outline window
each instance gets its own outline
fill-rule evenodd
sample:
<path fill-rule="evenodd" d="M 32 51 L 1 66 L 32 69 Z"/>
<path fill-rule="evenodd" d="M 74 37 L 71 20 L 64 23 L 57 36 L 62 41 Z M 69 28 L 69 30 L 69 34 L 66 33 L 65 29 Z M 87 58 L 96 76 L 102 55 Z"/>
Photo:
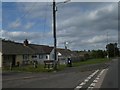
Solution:
<path fill-rule="evenodd" d="M 43 55 L 39 55 L 39 59 L 43 59 Z"/>
<path fill-rule="evenodd" d="M 37 58 L 37 56 L 35 55 L 33 55 L 32 58 Z"/>
<path fill-rule="evenodd" d="M 48 56 L 46 56 L 46 59 L 48 59 Z"/>
<path fill-rule="evenodd" d="M 29 55 L 23 55 L 23 64 L 28 64 L 29 59 Z"/>
<path fill-rule="evenodd" d="M 29 55 L 23 55 L 23 60 L 28 60 L 29 59 Z"/>

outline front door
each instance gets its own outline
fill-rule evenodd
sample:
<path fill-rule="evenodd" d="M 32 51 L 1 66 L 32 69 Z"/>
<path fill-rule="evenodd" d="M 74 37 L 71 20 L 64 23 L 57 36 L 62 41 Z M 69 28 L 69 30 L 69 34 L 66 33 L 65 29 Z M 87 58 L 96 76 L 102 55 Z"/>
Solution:
<path fill-rule="evenodd" d="M 12 66 L 15 66 L 16 60 L 16 56 L 14 55 L 12 55 Z"/>

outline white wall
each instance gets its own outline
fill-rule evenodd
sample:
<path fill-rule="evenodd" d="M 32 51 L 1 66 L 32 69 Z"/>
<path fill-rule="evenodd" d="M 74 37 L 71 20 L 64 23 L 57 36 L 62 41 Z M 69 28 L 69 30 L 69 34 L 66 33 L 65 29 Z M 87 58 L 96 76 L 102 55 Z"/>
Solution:
<path fill-rule="evenodd" d="M 54 60 L 53 54 L 54 55 L 54 49 L 51 51 L 51 53 L 50 53 L 50 60 Z M 57 54 L 57 60 L 58 60 L 58 54 Z M 58 52 L 57 52 L 58 53 Z"/>
<path fill-rule="evenodd" d="M 23 55 L 16 55 L 16 62 L 19 62 L 21 65 L 23 62 Z"/>
<path fill-rule="evenodd" d="M 59 63 L 62 64 L 66 64 L 66 62 L 67 58 L 62 56 L 63 55 L 59 52 L 56 53 L 58 53 L 57 56 L 57 61 L 59 58 Z M 54 49 L 53 49 L 50 54 L 50 60 L 54 60 L 54 56 L 53 58 L 54 53 Z"/>
<path fill-rule="evenodd" d="M 45 59 L 46 60 L 50 60 L 50 55 L 49 54 L 46 54 L 42 55 L 42 58 L 39 58 L 39 55 L 35 55 L 38 56 L 34 59 L 32 60 L 37 60 L 39 64 L 40 63 L 43 63 Z M 47 57 L 47 58 L 46 59 L 46 57 Z"/>
<path fill-rule="evenodd" d="M 50 54 L 49 58 L 51 59 L 49 60 L 54 60 L 53 56 L 54 54 L 54 49 L 53 49 Z"/>

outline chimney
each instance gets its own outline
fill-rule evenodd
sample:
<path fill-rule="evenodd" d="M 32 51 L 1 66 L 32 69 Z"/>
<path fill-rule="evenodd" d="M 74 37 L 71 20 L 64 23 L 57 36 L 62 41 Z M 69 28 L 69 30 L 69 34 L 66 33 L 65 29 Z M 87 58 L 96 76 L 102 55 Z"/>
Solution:
<path fill-rule="evenodd" d="M 25 39 L 24 44 L 23 42 L 24 46 L 28 46 L 29 43 L 27 39 Z"/>

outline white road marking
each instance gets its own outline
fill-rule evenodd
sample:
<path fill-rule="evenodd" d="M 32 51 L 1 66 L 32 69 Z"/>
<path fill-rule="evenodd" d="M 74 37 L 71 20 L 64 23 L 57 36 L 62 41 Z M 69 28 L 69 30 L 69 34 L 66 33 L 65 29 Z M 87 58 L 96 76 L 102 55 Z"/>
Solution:
<path fill-rule="evenodd" d="M 82 86 L 87 83 L 83 82 L 79 85 Z"/>
<path fill-rule="evenodd" d="M 87 82 L 96 74 L 98 74 L 96 73 L 100 70 L 99 69 L 97 70 L 90 75 L 88 75 L 90 76 L 86 78 L 82 83 L 77 86 L 74 90 L 77 90 L 78 88 L 82 88 L 84 84 L 85 86 L 86 82 Z"/>
<path fill-rule="evenodd" d="M 100 78 L 100 75 L 98 75 L 97 78 Z"/>
<path fill-rule="evenodd" d="M 94 87 L 96 83 L 92 83 L 90 86 L 90 87 Z"/>
<path fill-rule="evenodd" d="M 94 88 L 92 87 L 88 87 L 87 90 L 92 90 Z"/>
<path fill-rule="evenodd" d="M 101 74 L 100 78 L 96 84 L 94 88 L 100 88 L 104 79 L 105 76 L 108 70 L 109 69 L 105 69 L 103 73 Z"/>
<path fill-rule="evenodd" d="M 82 86 L 78 86 L 75 88 L 82 88 Z"/>
<path fill-rule="evenodd" d="M 93 74 L 91 75 L 89 76 L 92 77 L 95 75 Z"/>
<path fill-rule="evenodd" d="M 88 76 L 90 77 L 87 78 L 88 80 L 92 78 L 93 77 Z"/>
<path fill-rule="evenodd" d="M 104 68 L 98 75 L 93 82 L 94 83 L 91 83 L 87 90 L 93 90 L 91 89 L 94 88 L 96 84 L 105 70 Z M 92 87 L 92 88 L 91 88 L 91 87 Z"/>
<path fill-rule="evenodd" d="M 97 80 L 99 80 L 98 76 L 96 79 Z"/>
<path fill-rule="evenodd" d="M 97 80 L 92 81 L 95 83 L 96 83 L 99 81 Z"/>
<path fill-rule="evenodd" d="M 88 86 L 88 89 L 93 88 L 91 85 L 89 88 Z"/>
<path fill-rule="evenodd" d="M 88 82 L 89 80 L 90 79 L 85 79 L 85 82 Z"/>

